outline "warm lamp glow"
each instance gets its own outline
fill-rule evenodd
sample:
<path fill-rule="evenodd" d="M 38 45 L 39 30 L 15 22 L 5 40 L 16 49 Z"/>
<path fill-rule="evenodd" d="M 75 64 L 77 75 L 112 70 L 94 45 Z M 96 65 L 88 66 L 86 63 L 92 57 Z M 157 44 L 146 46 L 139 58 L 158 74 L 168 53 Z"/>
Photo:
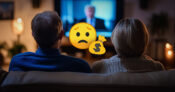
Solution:
<path fill-rule="evenodd" d="M 165 47 L 169 49 L 173 48 L 172 47 L 169 43 L 166 43 Z"/>
<path fill-rule="evenodd" d="M 172 61 L 174 57 L 174 54 L 173 47 L 170 43 L 166 43 L 165 46 L 165 56 L 167 61 Z"/>
<path fill-rule="evenodd" d="M 12 29 L 15 34 L 19 35 L 23 32 L 24 28 L 23 20 L 20 18 L 18 18 L 14 20 L 13 19 L 12 26 L 13 29 Z"/>
<path fill-rule="evenodd" d="M 173 51 L 170 50 L 166 53 L 170 56 L 173 54 Z"/>
<path fill-rule="evenodd" d="M 22 19 L 20 18 L 18 18 L 17 21 L 18 23 L 22 23 Z"/>

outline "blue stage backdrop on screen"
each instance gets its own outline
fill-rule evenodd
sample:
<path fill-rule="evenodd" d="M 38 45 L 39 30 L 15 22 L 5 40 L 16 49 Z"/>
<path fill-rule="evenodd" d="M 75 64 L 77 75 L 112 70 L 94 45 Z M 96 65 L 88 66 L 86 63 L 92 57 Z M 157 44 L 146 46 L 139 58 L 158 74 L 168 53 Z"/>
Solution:
<path fill-rule="evenodd" d="M 113 29 L 115 26 L 117 18 L 117 0 L 61 0 L 60 3 L 60 15 L 63 22 L 63 26 L 65 31 L 65 35 L 68 36 L 69 36 L 69 32 L 71 27 L 75 24 L 81 22 L 93 23 L 91 24 L 96 28 L 97 34 L 97 36 L 100 35 L 107 37 L 110 37 Z M 91 21 L 87 16 L 87 13 L 84 12 L 88 9 L 84 7 L 91 7 L 89 8 L 95 7 L 92 9 L 95 9 L 94 16 Z M 89 22 L 90 21 L 92 22 Z"/>

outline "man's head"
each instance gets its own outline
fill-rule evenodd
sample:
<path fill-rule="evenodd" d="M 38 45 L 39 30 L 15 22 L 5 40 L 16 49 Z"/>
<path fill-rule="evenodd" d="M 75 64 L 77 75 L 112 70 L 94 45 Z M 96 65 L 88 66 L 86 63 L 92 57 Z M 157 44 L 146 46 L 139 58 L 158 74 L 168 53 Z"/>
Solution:
<path fill-rule="evenodd" d="M 45 11 L 47 12 L 43 12 L 36 15 L 33 19 L 31 24 L 32 30 L 32 34 L 34 38 L 38 44 L 41 48 L 52 48 L 58 45 L 58 41 L 61 40 L 62 36 L 63 36 L 63 32 L 62 23 L 60 18 L 56 12 L 50 11 Z"/>
<path fill-rule="evenodd" d="M 86 17 L 92 19 L 94 17 L 95 11 L 95 7 L 91 5 L 88 5 L 85 7 L 85 11 Z"/>

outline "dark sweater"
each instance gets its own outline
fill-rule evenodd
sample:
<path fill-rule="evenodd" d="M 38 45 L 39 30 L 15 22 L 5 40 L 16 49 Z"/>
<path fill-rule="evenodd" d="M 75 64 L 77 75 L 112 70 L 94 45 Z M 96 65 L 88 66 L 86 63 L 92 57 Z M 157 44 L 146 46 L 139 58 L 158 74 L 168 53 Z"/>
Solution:
<path fill-rule="evenodd" d="M 62 55 L 60 54 L 58 49 L 44 49 L 39 48 L 36 52 L 36 53 L 31 52 L 27 52 L 19 54 L 13 57 L 10 64 L 9 71 L 58 71 L 62 72 L 62 71 L 79 72 L 83 72 L 87 73 L 91 72 L 91 70 L 87 62 L 83 60 L 76 58 L 75 58 L 68 56 Z"/>

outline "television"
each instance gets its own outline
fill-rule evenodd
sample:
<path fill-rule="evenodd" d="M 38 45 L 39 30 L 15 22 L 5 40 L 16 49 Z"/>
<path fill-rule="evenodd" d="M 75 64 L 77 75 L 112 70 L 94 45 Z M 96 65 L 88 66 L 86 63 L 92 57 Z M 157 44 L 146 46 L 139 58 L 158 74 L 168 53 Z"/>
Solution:
<path fill-rule="evenodd" d="M 112 32 L 116 24 L 123 16 L 123 0 L 55 0 L 55 11 L 57 11 L 61 18 L 63 23 L 63 25 L 65 32 L 65 36 L 69 37 L 69 32 L 72 26 L 76 24 L 77 23 L 81 22 L 82 19 L 87 19 L 86 16 L 85 11 L 85 7 L 88 5 L 94 6 L 95 8 L 95 13 L 94 17 L 96 18 L 96 22 L 98 21 L 97 19 L 103 20 L 104 26 L 106 28 L 97 28 L 94 26 L 96 28 L 97 36 L 100 35 L 107 37 L 111 37 Z M 101 23 L 100 22 L 95 24 L 96 26 L 103 23 Z"/>

